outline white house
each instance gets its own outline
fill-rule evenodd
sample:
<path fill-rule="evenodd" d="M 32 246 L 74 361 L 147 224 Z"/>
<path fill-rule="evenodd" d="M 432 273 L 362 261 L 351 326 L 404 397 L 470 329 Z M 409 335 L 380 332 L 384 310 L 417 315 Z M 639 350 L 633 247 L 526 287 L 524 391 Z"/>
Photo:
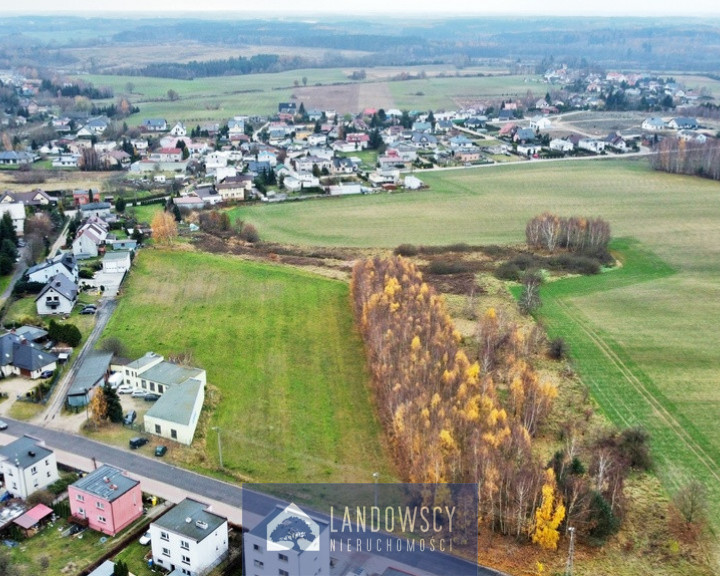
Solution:
<path fill-rule="evenodd" d="M 105 254 L 102 261 L 103 271 L 111 273 L 122 273 L 128 271 L 131 265 L 130 251 L 112 251 Z"/>
<path fill-rule="evenodd" d="M 605 142 L 603 141 L 590 138 L 584 138 L 578 141 L 578 148 L 589 151 L 597 153 L 603 152 L 605 148 Z"/>
<path fill-rule="evenodd" d="M 0 372 L 6 377 L 13 375 L 17 375 L 33 379 L 39 378 L 43 372 L 56 370 L 58 358 L 54 355 L 46 352 L 31 342 L 18 330 L 7 333 L 0 336 Z"/>
<path fill-rule="evenodd" d="M 310 516 L 293 504 L 284 507 L 279 505 L 243 536 L 243 553 L 245 565 L 245 574 L 256 576 L 268 574 L 279 575 L 330 576 L 330 543 L 328 522 Z M 291 531 L 300 530 L 312 533 L 314 537 L 307 546 L 294 546 Z"/>
<path fill-rule="evenodd" d="M 25 499 L 31 494 L 48 486 L 59 479 L 56 458 L 54 452 L 46 447 L 43 441 L 26 435 L 5 446 L 0 449 L 0 471 L 4 476 L 6 488 L 14 497 Z"/>
<path fill-rule="evenodd" d="M 61 314 L 70 314 L 77 302 L 78 290 L 77 285 L 63 274 L 57 274 L 51 278 L 35 299 L 37 311 L 38 315 Z"/>
<path fill-rule="evenodd" d="M 4 216 L 4 214 L 9 212 L 15 227 L 16 234 L 19 236 L 24 236 L 25 208 L 23 202 L 9 203 L 4 202 L 0 204 L 0 217 Z"/>
<path fill-rule="evenodd" d="M 102 221 L 93 217 L 77 231 L 75 239 L 72 244 L 74 256 L 79 259 L 92 258 L 98 256 L 98 247 L 105 242 L 108 234 L 107 225 Z"/>
<path fill-rule="evenodd" d="M 654 131 L 666 130 L 668 127 L 667 123 L 661 118 L 657 117 L 648 118 L 642 122 L 641 127 L 643 130 Z"/>
<path fill-rule="evenodd" d="M 559 138 L 551 139 L 549 146 L 550 150 L 558 151 L 563 152 L 569 152 L 573 150 L 574 146 L 571 141 Z"/>
<path fill-rule="evenodd" d="M 531 119 L 530 124 L 530 128 L 534 131 L 542 130 L 546 130 L 550 128 L 552 123 L 547 117 L 541 116 L 536 116 Z"/>
<path fill-rule="evenodd" d="M 228 552 L 228 526 L 227 519 L 212 512 L 209 506 L 200 502 L 186 498 L 158 519 L 150 524 L 150 532 L 153 563 L 175 574 L 185 574 L 191 576 L 199 576 L 206 573 L 223 561 Z"/>
<path fill-rule="evenodd" d="M 26 271 L 28 281 L 34 282 L 45 283 L 58 274 L 64 275 L 71 281 L 77 283 L 79 271 L 76 259 L 72 253 L 64 253 L 33 266 Z"/>
<path fill-rule="evenodd" d="M 183 137 L 187 135 L 187 130 L 185 126 L 182 122 L 177 122 L 170 131 L 170 135 L 178 137 Z"/>

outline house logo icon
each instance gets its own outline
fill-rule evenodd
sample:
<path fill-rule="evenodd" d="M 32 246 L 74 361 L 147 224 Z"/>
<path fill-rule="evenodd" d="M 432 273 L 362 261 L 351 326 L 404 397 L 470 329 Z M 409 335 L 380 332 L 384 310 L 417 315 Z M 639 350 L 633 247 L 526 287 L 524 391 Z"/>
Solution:
<path fill-rule="evenodd" d="M 298 552 L 307 551 L 320 551 L 320 529 L 318 524 L 293 503 L 291 503 L 267 524 L 267 551 L 285 551 L 294 550 Z"/>

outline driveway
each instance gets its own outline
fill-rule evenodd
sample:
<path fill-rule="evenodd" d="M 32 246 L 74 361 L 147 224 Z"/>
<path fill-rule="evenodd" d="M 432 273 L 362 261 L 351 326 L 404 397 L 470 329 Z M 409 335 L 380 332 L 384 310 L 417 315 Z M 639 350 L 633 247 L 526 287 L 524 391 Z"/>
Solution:
<path fill-rule="evenodd" d="M 39 381 L 16 377 L 11 377 L 0 380 L 0 390 L 8 395 L 8 398 L 0 403 L 0 415 L 7 415 L 19 397 L 23 396 L 33 388 L 38 385 Z"/>

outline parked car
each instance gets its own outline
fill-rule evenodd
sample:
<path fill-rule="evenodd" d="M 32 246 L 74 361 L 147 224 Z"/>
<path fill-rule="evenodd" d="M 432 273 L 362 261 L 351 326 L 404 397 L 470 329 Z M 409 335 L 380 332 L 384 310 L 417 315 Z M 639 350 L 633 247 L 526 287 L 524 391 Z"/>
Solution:
<path fill-rule="evenodd" d="M 40 378 L 50 378 L 54 374 L 54 370 L 47 370 L 42 372 L 41 371 Z"/>
<path fill-rule="evenodd" d="M 158 400 L 160 398 L 160 394 L 154 393 L 146 393 L 143 398 L 143 400 L 149 402 Z"/>
<path fill-rule="evenodd" d="M 143 398 L 147 393 L 145 390 L 139 389 L 134 389 L 130 395 L 134 398 Z"/>
<path fill-rule="evenodd" d="M 120 394 L 131 394 L 135 389 L 132 385 L 128 384 L 123 384 L 118 387 L 116 391 Z"/>
<path fill-rule="evenodd" d="M 144 437 L 134 437 L 129 440 L 129 445 L 131 449 L 136 449 L 148 443 L 148 439 Z"/>
<path fill-rule="evenodd" d="M 92 307 L 94 308 L 83 308 L 80 312 L 81 315 L 89 315 L 87 314 L 94 315 L 96 312 L 96 308 Z"/>
<path fill-rule="evenodd" d="M 155 449 L 155 456 L 157 457 L 161 457 L 165 455 L 167 451 L 167 447 L 164 445 L 157 445 Z"/>
<path fill-rule="evenodd" d="M 8 428 L 8 424 L 5 421 L 1 420 L 0 421 L 0 430 L 4 430 Z"/>
<path fill-rule="evenodd" d="M 129 425 L 133 423 L 137 417 L 137 414 L 135 410 L 131 410 L 125 415 L 124 419 L 124 423 L 125 425 Z"/>
<path fill-rule="evenodd" d="M 146 531 L 139 539 L 139 543 L 144 546 L 149 544 L 151 541 L 151 536 L 150 531 Z"/>

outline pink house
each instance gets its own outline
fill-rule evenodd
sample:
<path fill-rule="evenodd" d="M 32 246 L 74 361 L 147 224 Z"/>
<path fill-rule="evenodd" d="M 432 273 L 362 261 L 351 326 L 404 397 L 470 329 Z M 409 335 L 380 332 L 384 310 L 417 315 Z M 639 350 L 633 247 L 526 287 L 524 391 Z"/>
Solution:
<path fill-rule="evenodd" d="M 68 487 L 71 515 L 79 523 L 86 524 L 92 529 L 113 536 L 140 517 L 143 513 L 142 494 L 139 481 L 128 478 L 122 470 L 108 465 L 104 465 Z"/>

